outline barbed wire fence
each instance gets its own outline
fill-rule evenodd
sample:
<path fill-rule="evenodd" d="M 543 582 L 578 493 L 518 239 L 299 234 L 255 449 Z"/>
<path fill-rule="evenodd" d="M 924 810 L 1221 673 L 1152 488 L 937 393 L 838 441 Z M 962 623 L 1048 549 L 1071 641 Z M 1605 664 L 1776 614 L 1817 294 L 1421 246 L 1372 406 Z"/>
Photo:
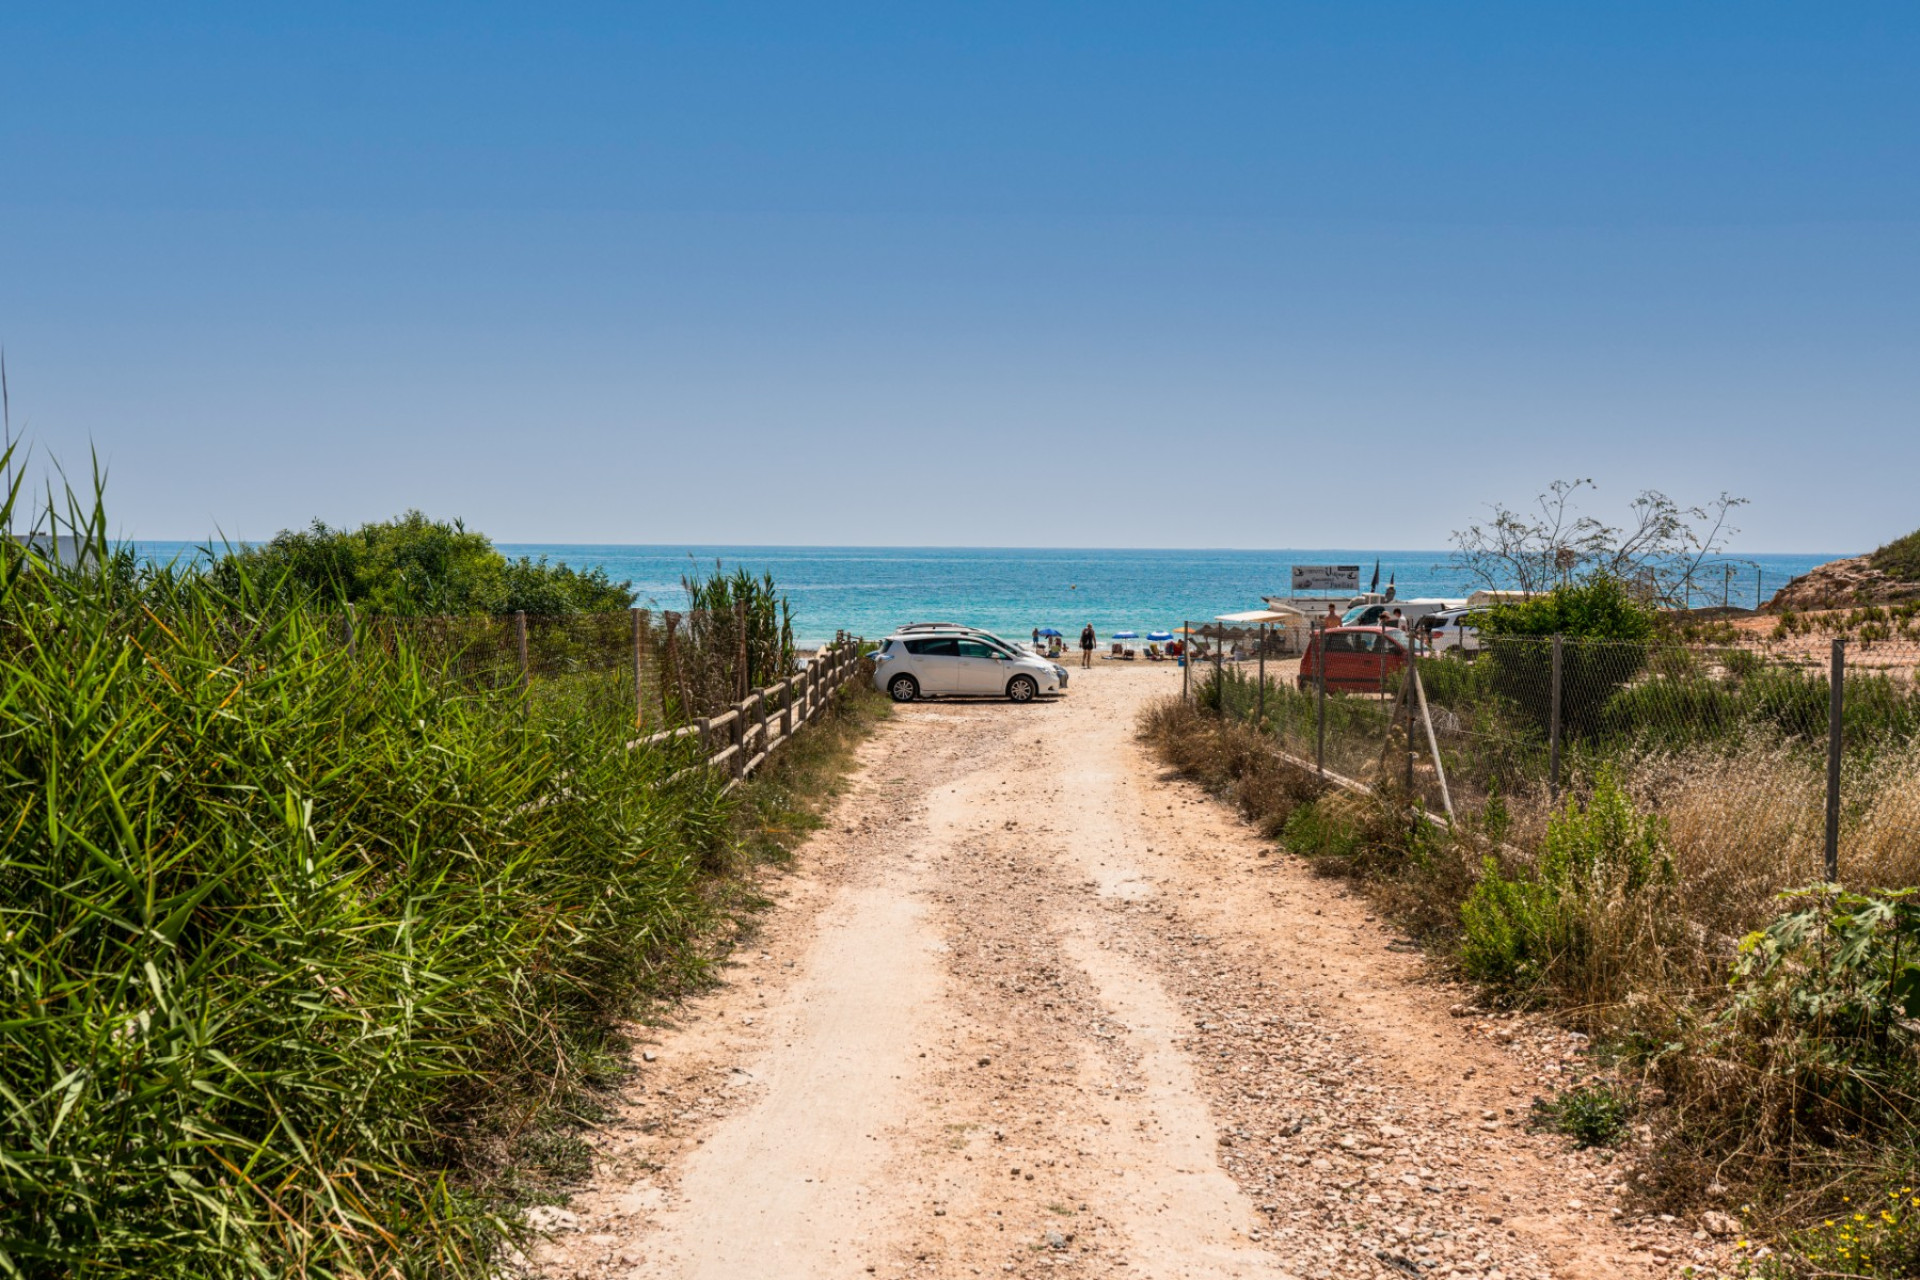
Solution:
<path fill-rule="evenodd" d="M 1346 783 L 1405 796 L 1438 821 L 1485 822 L 1490 812 L 1520 847 L 1536 847 L 1554 810 L 1589 797 L 1600 777 L 1610 777 L 1663 820 L 1675 844 L 1696 847 L 1718 874 L 1755 878 L 1753 889 L 1815 880 L 1908 884 L 1920 877 L 1920 641 L 1898 637 L 1761 640 L 1724 644 L 1636 643 L 1548 638 L 1489 638 L 1478 656 L 1419 654 L 1410 669 L 1404 652 L 1331 653 L 1316 624 L 1314 658 L 1228 661 L 1217 649 L 1188 668 L 1184 694 L 1225 721 L 1255 726 L 1295 763 Z"/>

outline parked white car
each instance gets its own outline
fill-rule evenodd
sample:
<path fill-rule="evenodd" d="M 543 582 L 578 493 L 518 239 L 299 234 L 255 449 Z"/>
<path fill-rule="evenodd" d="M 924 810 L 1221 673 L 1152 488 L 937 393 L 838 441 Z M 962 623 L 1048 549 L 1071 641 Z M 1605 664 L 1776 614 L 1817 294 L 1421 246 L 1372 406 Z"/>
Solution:
<path fill-rule="evenodd" d="M 1005 697 L 1016 702 L 1029 702 L 1044 694 L 1063 693 L 1069 683 L 1066 668 L 977 630 L 956 627 L 950 630 L 917 630 L 888 637 L 875 655 L 875 686 L 900 703 L 928 696 L 965 695 Z"/>
<path fill-rule="evenodd" d="M 1450 609 L 1429 615 L 1422 619 L 1418 629 L 1426 633 L 1431 651 L 1437 654 L 1456 649 L 1464 654 L 1476 653 L 1481 649 L 1480 635 L 1477 627 L 1469 624 L 1473 610 L 1463 609 Z"/>

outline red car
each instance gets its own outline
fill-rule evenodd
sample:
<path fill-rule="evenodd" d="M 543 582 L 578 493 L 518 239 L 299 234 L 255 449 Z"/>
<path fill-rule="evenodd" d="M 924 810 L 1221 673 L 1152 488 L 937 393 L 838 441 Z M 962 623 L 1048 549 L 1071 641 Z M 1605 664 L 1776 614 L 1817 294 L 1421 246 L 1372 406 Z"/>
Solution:
<path fill-rule="evenodd" d="M 1386 692 L 1388 676 L 1405 668 L 1411 643 L 1403 631 L 1377 626 L 1333 627 L 1315 634 L 1302 658 L 1297 684 L 1301 690 L 1311 689 L 1323 674 L 1329 690 L 1348 692 Z"/>

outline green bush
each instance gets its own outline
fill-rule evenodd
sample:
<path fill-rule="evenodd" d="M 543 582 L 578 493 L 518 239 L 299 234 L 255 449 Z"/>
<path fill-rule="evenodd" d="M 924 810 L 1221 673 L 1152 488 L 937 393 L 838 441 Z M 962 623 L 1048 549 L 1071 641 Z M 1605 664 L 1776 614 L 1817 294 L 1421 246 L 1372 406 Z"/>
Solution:
<path fill-rule="evenodd" d="M 1916 531 L 1883 546 L 1871 554 L 1869 562 L 1875 568 L 1900 581 L 1920 583 L 1920 531 Z"/>
<path fill-rule="evenodd" d="M 703 774 L 666 786 L 680 760 L 619 748 L 624 724 L 581 715 L 550 718 L 506 695 L 457 693 L 406 645 L 349 658 L 322 620 L 255 586 L 244 560 L 213 581 L 184 572 L 60 571 L 9 547 L 0 561 L 0 719 L 0 976 L 9 1015 L 0 1020 L 0 1274 L 190 1277 L 480 1275 L 507 1227 L 475 1193 L 508 1119 L 569 1088 L 581 1063 L 642 986 L 684 965 L 685 942 L 709 917 L 699 870 L 726 847 L 730 804 Z"/>
<path fill-rule="evenodd" d="M 456 522 L 435 521 L 414 510 L 393 520 L 367 523 L 356 530 L 337 529 L 317 520 L 306 530 L 283 530 L 266 544 L 232 550 L 217 559 L 213 570 L 224 591 L 235 592 L 242 576 L 255 590 L 282 584 L 301 598 L 336 605 L 356 604 L 365 612 L 393 616 L 448 615 L 525 612 L 537 616 L 621 610 L 631 607 L 636 597 L 629 582 L 613 582 L 603 569 L 583 570 L 524 557 L 511 562 L 495 550 L 487 537 Z"/>
<path fill-rule="evenodd" d="M 1579 1147 L 1587 1148 L 1612 1145 L 1624 1132 L 1633 1112 L 1632 1102 L 1625 1092 L 1613 1086 L 1593 1085 L 1569 1090 L 1551 1099 L 1537 1099 L 1532 1106 L 1533 1124 L 1571 1136 Z"/>
<path fill-rule="evenodd" d="M 1608 770 L 1602 770 L 1587 805 L 1571 799 L 1551 819 L 1532 872 L 1509 878 L 1491 855 L 1484 862 L 1482 877 L 1461 907 L 1461 964 L 1467 974 L 1525 1000 L 1546 984 L 1590 989 L 1613 982 L 1621 965 L 1632 963 L 1634 909 L 1649 888 L 1671 877 L 1658 817 L 1639 813 Z"/>
<path fill-rule="evenodd" d="M 1658 613 L 1633 595 L 1622 581 L 1609 575 L 1597 574 L 1577 583 L 1562 585 L 1554 590 L 1522 599 L 1497 602 L 1476 617 L 1483 637 L 1520 637 L 1547 638 L 1558 635 L 1576 639 L 1642 643 L 1652 640 L 1658 630 Z"/>

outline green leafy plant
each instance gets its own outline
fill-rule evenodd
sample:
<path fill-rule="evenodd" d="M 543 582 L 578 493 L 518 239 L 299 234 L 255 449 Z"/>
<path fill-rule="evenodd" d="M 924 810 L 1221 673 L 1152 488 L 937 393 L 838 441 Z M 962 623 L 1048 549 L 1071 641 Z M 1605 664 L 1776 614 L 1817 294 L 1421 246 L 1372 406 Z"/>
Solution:
<path fill-rule="evenodd" d="M 1743 940 L 1735 967 L 1736 1013 L 1762 1011 L 1813 1031 L 1824 1041 L 1857 1054 L 1881 1055 L 1911 1047 L 1914 1035 L 1901 1024 L 1920 1016 L 1920 904 L 1912 888 L 1867 895 L 1824 886 L 1788 895 L 1801 904 Z"/>
<path fill-rule="evenodd" d="M 627 609 L 636 601 L 629 582 L 615 582 L 601 569 L 580 570 L 545 558 L 509 560 L 494 549 L 490 539 L 460 522 L 431 520 L 419 511 L 409 511 L 390 521 L 369 522 L 353 530 L 332 527 L 317 519 L 306 530 L 283 530 L 266 544 L 227 550 L 214 559 L 214 577 L 223 590 L 236 591 L 243 577 L 253 592 L 284 588 L 323 606 L 357 605 L 363 612 L 400 616 L 514 613 L 554 615 Z"/>
<path fill-rule="evenodd" d="M 1659 817 L 1638 812 L 1609 769 L 1601 771 L 1587 804 L 1572 798 L 1551 818 L 1535 866 L 1514 876 L 1505 874 L 1497 857 L 1487 856 L 1480 880 L 1461 907 L 1461 965 L 1469 975 L 1525 999 L 1542 983 L 1602 983 L 1621 958 L 1622 928 L 1640 916 L 1641 900 L 1650 888 L 1671 878 Z"/>
<path fill-rule="evenodd" d="M 1551 1099 L 1536 1099 L 1532 1107 L 1532 1121 L 1535 1126 L 1566 1134 L 1583 1148 L 1612 1145 L 1624 1132 L 1633 1113 L 1632 1098 L 1615 1085 L 1589 1085 L 1568 1090 Z"/>
<path fill-rule="evenodd" d="M 50 564 L 9 540 L 0 556 L 0 902 L 0 1275 L 186 1277 L 484 1275 L 511 1227 L 488 1186 L 499 1159 L 532 1118 L 587 1083 L 617 1020 L 639 996 L 698 971 L 698 940 L 716 917 L 705 866 L 732 847 L 738 801 L 701 770 L 680 776 L 691 749 L 625 750 L 630 725 L 455 682 L 404 638 L 349 654 L 332 623 L 240 561 L 215 574 L 121 565 L 105 541 L 106 515 L 97 502 L 77 530 L 97 552 L 79 568 Z"/>

